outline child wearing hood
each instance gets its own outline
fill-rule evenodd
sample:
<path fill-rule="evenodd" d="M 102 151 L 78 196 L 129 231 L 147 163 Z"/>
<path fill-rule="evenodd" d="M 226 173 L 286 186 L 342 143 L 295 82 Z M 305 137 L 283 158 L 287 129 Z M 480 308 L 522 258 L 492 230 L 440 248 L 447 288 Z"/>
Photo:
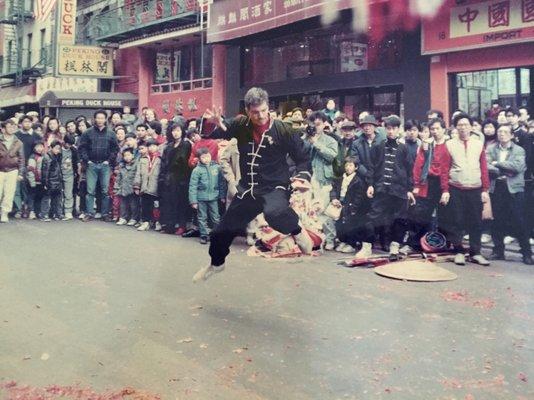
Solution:
<path fill-rule="evenodd" d="M 141 211 L 142 223 L 138 228 L 139 231 L 150 231 L 151 223 L 155 222 L 153 214 L 155 203 L 158 199 L 158 182 L 161 166 L 161 161 L 158 144 L 154 139 L 149 139 L 145 142 L 148 148 L 148 152 L 140 158 L 136 172 L 134 183 L 134 192 L 141 197 Z"/>

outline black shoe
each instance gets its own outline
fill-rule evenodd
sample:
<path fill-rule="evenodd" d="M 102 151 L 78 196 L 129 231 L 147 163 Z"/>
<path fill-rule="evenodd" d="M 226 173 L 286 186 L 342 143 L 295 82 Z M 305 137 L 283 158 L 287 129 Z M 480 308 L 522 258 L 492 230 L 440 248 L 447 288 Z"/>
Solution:
<path fill-rule="evenodd" d="M 504 253 L 493 253 L 487 258 L 490 260 L 505 260 L 505 256 Z"/>
<path fill-rule="evenodd" d="M 196 237 L 200 237 L 200 232 L 197 230 L 193 229 L 189 229 L 181 236 L 185 238 Z"/>
<path fill-rule="evenodd" d="M 522 259 L 523 263 L 527 265 L 534 265 L 534 260 L 533 260 L 531 255 L 525 255 L 527 256 L 523 256 Z"/>
<path fill-rule="evenodd" d="M 204 236 L 200 237 L 200 244 L 203 244 L 204 245 L 208 243 L 208 238 L 207 236 Z"/>
<path fill-rule="evenodd" d="M 112 217 L 108 215 L 104 216 L 102 219 L 102 221 L 107 222 L 114 222 L 114 221 L 113 217 Z"/>
<path fill-rule="evenodd" d="M 86 214 L 82 220 L 84 222 L 88 222 L 92 221 L 94 217 L 90 215 Z"/>

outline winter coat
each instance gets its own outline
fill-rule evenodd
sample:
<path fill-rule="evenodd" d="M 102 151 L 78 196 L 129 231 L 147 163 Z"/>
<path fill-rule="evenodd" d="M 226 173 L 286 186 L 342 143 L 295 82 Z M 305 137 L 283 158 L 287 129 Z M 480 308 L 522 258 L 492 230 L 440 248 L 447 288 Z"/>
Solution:
<path fill-rule="evenodd" d="M 168 143 L 164 150 L 161 158 L 160 181 L 160 185 L 163 185 L 167 187 L 176 186 L 178 182 L 188 181 L 191 174 L 191 170 L 188 163 L 192 147 L 190 142 L 186 140 L 181 140 L 180 144 L 175 148 L 173 142 Z"/>
<path fill-rule="evenodd" d="M 192 173 L 189 186 L 189 200 L 190 204 L 194 204 L 200 201 L 211 201 L 219 199 L 225 199 L 226 195 L 226 182 L 223 176 L 220 166 L 216 162 L 211 162 L 210 165 L 199 163 Z"/>
<path fill-rule="evenodd" d="M 121 162 L 119 166 L 119 170 L 117 174 L 114 186 L 114 193 L 119 196 L 125 197 L 134 194 L 134 183 L 136 176 L 137 169 L 138 165 L 138 161 L 134 159 L 131 163 Z"/>
<path fill-rule="evenodd" d="M 501 150 L 499 144 L 494 145 L 489 147 L 486 152 L 487 162 L 490 179 L 490 193 L 494 192 L 496 182 L 497 178 L 505 176 L 508 189 L 511 194 L 522 192 L 524 192 L 525 186 L 524 174 L 526 170 L 526 155 L 524 149 L 519 145 L 512 142 L 505 160 L 501 162 L 499 160 L 499 155 Z M 491 164 L 496 161 L 495 165 Z"/>
<path fill-rule="evenodd" d="M 154 196 L 158 196 L 158 182 L 161 166 L 161 158 L 157 152 L 151 162 L 151 161 L 148 155 L 139 160 L 134 181 L 134 189 L 139 189 L 141 194 L 149 194 Z"/>
<path fill-rule="evenodd" d="M 402 142 L 396 141 L 398 146 L 395 156 L 391 181 L 388 189 L 385 184 L 385 155 L 387 140 L 371 148 L 371 168 L 369 173 L 370 177 L 369 185 L 374 187 L 375 193 L 386 192 L 398 198 L 407 199 L 407 192 L 412 191 L 413 187 L 412 178 L 412 165 L 407 147 Z"/>
<path fill-rule="evenodd" d="M 383 138 L 376 135 L 374 140 L 370 147 L 367 141 L 367 138 L 363 133 L 359 138 L 353 141 L 351 147 L 349 154 L 357 158 L 359 163 L 358 170 L 358 175 L 369 183 L 370 179 L 370 171 L 372 162 L 371 159 L 371 150 L 375 147 L 384 142 L 385 142 L 385 137 Z"/>
<path fill-rule="evenodd" d="M 36 142 L 42 140 L 41 136 L 35 133 L 26 133 L 22 130 L 18 130 L 15 135 L 23 143 L 23 147 L 26 164 L 31 156 L 33 151 L 33 147 Z"/>
<path fill-rule="evenodd" d="M 342 208 L 340 217 L 336 224 L 336 230 L 340 239 L 354 231 L 362 228 L 365 224 L 367 220 L 367 214 L 371 206 L 366 194 L 367 188 L 367 184 L 360 176 L 356 175 L 349 184 L 342 203 Z M 340 195 L 342 182 L 342 178 L 334 182 L 331 194 L 331 199 L 340 199 Z"/>
<path fill-rule="evenodd" d="M 30 157 L 28 161 L 27 172 L 27 178 L 29 183 L 32 188 L 42 184 L 42 172 L 43 158 L 44 158 L 41 154 L 33 153 Z"/>
<path fill-rule="evenodd" d="M 62 148 L 62 156 L 61 154 L 62 162 L 62 172 L 64 177 L 71 175 L 73 175 L 75 179 L 78 177 L 78 171 L 79 157 L 77 148 L 75 146 L 71 146 L 70 149 Z"/>
<path fill-rule="evenodd" d="M 41 180 L 46 189 L 50 191 L 61 191 L 63 186 L 63 180 L 61 168 L 61 155 L 54 155 L 51 151 L 44 156 L 42 164 L 42 176 Z"/>
<path fill-rule="evenodd" d="M 7 142 L 4 137 L 4 135 L 0 135 L 0 172 L 8 172 L 19 169 L 19 176 L 23 176 L 24 174 L 25 159 L 23 149 L 23 143 L 14 135 L 13 142 L 8 151 L 7 146 Z"/>
<path fill-rule="evenodd" d="M 240 156 L 236 138 L 232 138 L 226 148 L 222 153 L 220 159 L 220 164 L 223 175 L 227 182 L 228 186 L 229 196 L 233 197 L 237 192 L 237 185 L 241 178 L 241 172 L 239 166 L 239 158 Z"/>
<path fill-rule="evenodd" d="M 338 154 L 338 142 L 333 138 L 325 134 L 321 134 L 314 143 L 311 144 L 311 162 L 313 174 L 313 178 L 322 185 L 328 185 L 332 184 L 332 180 L 334 177 L 333 164 L 334 160 Z"/>

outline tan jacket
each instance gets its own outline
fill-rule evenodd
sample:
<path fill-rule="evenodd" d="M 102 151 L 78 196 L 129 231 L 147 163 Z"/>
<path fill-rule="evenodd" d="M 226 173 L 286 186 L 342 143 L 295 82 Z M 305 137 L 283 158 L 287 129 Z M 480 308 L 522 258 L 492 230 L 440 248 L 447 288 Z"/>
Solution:
<path fill-rule="evenodd" d="M 237 184 L 241 178 L 241 174 L 239 164 L 239 159 L 240 155 L 237 144 L 237 138 L 232 138 L 229 142 L 227 146 L 223 151 L 219 159 L 219 163 L 224 177 L 228 183 L 228 197 L 233 198 L 237 192 Z"/>

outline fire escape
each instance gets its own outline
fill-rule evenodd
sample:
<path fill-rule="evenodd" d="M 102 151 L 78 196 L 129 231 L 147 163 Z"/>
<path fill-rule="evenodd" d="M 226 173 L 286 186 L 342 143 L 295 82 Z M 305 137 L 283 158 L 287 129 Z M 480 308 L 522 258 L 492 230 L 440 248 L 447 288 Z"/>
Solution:
<path fill-rule="evenodd" d="M 24 62 L 25 53 L 32 50 L 23 48 L 24 27 L 27 22 L 33 19 L 33 12 L 31 9 L 31 2 L 24 0 L 7 0 L 5 4 L 6 8 L 0 18 L 0 25 L 4 25 L 0 29 L 4 28 L 4 41 L 6 49 L 2 58 L 2 63 L 0 63 L 0 80 L 9 79 L 17 86 L 25 84 L 32 78 L 36 78 L 42 75 L 47 66 L 51 65 L 52 56 L 50 47 L 40 49 L 40 59 L 34 66 Z"/>

